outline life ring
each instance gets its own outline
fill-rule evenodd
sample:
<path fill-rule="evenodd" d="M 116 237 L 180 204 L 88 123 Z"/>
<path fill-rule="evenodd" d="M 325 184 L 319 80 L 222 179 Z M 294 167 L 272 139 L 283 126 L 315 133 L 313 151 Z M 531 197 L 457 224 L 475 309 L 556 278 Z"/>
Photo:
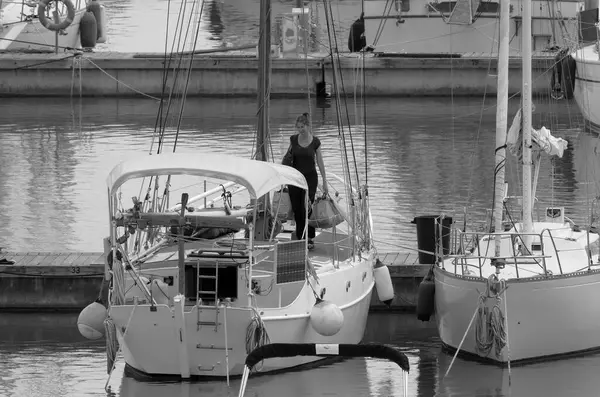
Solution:
<path fill-rule="evenodd" d="M 38 17 L 42 25 L 46 28 L 52 31 L 59 31 L 64 29 L 71 25 L 75 17 L 75 8 L 71 0 L 40 0 L 38 8 Z M 67 17 L 59 23 L 54 22 L 50 20 L 46 16 L 46 8 L 51 1 L 62 2 L 66 6 L 67 10 Z"/>

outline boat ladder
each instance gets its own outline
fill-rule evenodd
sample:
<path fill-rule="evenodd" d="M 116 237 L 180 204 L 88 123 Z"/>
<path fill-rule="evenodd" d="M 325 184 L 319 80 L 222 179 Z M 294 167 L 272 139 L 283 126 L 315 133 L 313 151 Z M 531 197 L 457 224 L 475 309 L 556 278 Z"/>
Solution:
<path fill-rule="evenodd" d="M 219 312 L 218 285 L 218 279 L 219 261 L 217 260 L 214 267 L 210 267 L 204 268 L 214 271 L 209 274 L 200 274 L 200 264 L 197 262 L 197 289 L 196 300 L 198 309 L 197 310 L 198 317 L 197 318 L 197 329 L 198 331 L 202 325 L 214 325 L 217 333 L 219 324 L 218 322 Z M 215 317 L 214 321 L 201 321 L 201 309 L 203 298 L 208 299 L 207 296 L 213 299 L 215 308 Z M 213 288 L 209 290 L 202 289 L 205 280 L 213 280 L 214 284 Z"/>

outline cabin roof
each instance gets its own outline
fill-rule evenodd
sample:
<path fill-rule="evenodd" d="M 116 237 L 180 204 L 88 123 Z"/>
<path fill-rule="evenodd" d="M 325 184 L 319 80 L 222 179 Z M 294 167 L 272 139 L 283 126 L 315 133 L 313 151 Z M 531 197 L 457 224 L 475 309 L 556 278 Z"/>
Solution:
<path fill-rule="evenodd" d="M 162 175 L 188 175 L 209 177 L 238 183 L 246 187 L 251 197 L 258 198 L 275 189 L 279 188 L 283 185 L 291 185 L 307 190 L 307 182 L 303 175 L 295 169 L 284 165 L 221 154 L 193 153 L 169 153 L 161 154 L 146 155 L 126 160 L 114 167 L 107 178 L 107 184 L 110 195 L 114 194 L 125 182 L 131 179 Z"/>

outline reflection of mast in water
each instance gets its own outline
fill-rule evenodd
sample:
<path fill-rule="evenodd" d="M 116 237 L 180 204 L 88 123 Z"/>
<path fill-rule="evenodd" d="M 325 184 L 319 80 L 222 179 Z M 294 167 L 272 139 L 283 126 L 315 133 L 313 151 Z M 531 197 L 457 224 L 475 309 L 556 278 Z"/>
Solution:
<path fill-rule="evenodd" d="M 369 395 L 376 396 L 403 397 L 404 381 L 402 377 L 409 376 L 407 396 L 422 395 L 417 393 L 417 387 L 411 380 L 415 373 L 414 369 L 419 365 L 420 358 L 414 354 L 414 351 L 404 351 L 408 358 L 411 370 L 409 374 L 404 373 L 395 363 L 389 361 L 369 358 L 365 360 L 367 380 L 368 378 Z"/>
<path fill-rule="evenodd" d="M 208 32 L 212 33 L 209 38 L 210 40 L 219 41 L 223 40 L 222 34 L 224 30 L 224 26 L 221 13 L 222 13 L 221 4 L 220 0 L 213 0 L 205 3 L 204 6 L 203 18 L 204 22 L 208 22 Z"/>
<path fill-rule="evenodd" d="M 435 386 L 438 381 L 438 370 L 437 372 L 438 365 L 437 360 L 438 350 L 420 349 L 416 373 L 417 381 L 416 379 L 417 393 L 414 395 L 423 396 L 431 396 L 435 395 Z"/>
<path fill-rule="evenodd" d="M 71 233 L 72 228 L 66 225 L 74 225 L 73 207 L 71 189 L 75 181 L 75 169 L 78 163 L 74 146 L 68 128 L 57 126 L 50 131 L 39 130 L 24 134 L 21 143 L 25 155 L 24 157 L 29 170 L 26 203 L 27 215 L 24 219 L 29 226 L 27 240 L 37 245 L 41 242 L 50 246 L 67 249 L 79 240 Z M 38 214 L 45 214 L 41 218 Z"/>
<path fill-rule="evenodd" d="M 593 131 L 583 131 L 572 144 L 574 152 L 573 160 L 574 176 L 579 184 L 589 183 L 595 184 L 595 190 L 594 186 L 590 186 L 590 193 L 595 192 L 596 195 L 600 194 L 600 134 Z"/>

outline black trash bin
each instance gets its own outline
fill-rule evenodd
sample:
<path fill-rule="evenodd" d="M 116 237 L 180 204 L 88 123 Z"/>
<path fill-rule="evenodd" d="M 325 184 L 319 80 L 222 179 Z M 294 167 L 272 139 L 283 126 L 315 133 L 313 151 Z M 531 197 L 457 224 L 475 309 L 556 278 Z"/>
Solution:
<path fill-rule="evenodd" d="M 419 252 L 419 262 L 422 264 L 434 264 L 435 260 L 436 244 L 439 240 L 441 231 L 443 250 L 443 255 L 447 255 L 450 250 L 450 239 L 452 219 L 451 217 L 444 217 L 442 220 L 440 215 L 426 215 L 415 217 L 411 223 L 416 224 L 417 228 L 417 235 L 418 249 L 421 251 L 427 251 L 433 253 Z M 441 220 L 441 230 L 435 230 L 440 229 L 439 224 Z M 438 224 L 436 226 L 436 219 Z"/>

